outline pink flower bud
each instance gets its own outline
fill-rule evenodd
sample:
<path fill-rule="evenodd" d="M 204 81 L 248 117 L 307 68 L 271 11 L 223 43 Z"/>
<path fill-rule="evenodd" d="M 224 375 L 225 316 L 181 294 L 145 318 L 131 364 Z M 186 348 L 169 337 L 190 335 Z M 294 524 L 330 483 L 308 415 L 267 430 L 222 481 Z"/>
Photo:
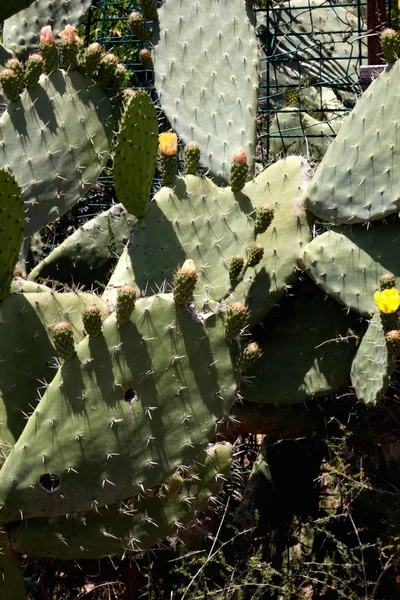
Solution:
<path fill-rule="evenodd" d="M 104 62 L 107 62 L 112 63 L 117 65 L 118 63 L 118 58 L 114 55 L 110 53 L 111 54 L 106 54 L 103 59 Z"/>
<path fill-rule="evenodd" d="M 88 51 L 91 53 L 96 54 L 101 52 L 101 47 L 99 43 L 97 42 L 93 42 L 95 43 L 91 43 L 88 47 Z"/>
<path fill-rule="evenodd" d="M 5 65 L 6 68 L 12 68 L 13 65 L 18 65 L 18 64 L 22 66 L 22 65 L 19 60 L 15 58 L 12 58 L 8 60 Z"/>
<path fill-rule="evenodd" d="M 7 77 L 16 77 L 16 75 L 14 71 L 10 69 L 3 69 L 0 73 L 0 78 Z"/>
<path fill-rule="evenodd" d="M 43 61 L 43 57 L 39 54 L 37 53 L 33 53 L 29 55 L 28 60 L 32 60 L 30 59 L 37 61 Z"/>
<path fill-rule="evenodd" d="M 78 38 L 76 35 L 75 29 L 74 27 L 70 25 L 66 25 L 63 31 L 62 31 L 58 34 L 61 39 L 65 42 L 73 43 L 78 42 Z"/>
<path fill-rule="evenodd" d="M 40 34 L 40 43 L 43 44 L 53 44 L 55 43 L 55 39 L 50 25 L 49 25 L 42 28 Z"/>
<path fill-rule="evenodd" d="M 234 152 L 233 157 L 232 159 L 234 163 L 241 164 L 247 164 L 247 154 L 243 147 L 239 148 Z"/>

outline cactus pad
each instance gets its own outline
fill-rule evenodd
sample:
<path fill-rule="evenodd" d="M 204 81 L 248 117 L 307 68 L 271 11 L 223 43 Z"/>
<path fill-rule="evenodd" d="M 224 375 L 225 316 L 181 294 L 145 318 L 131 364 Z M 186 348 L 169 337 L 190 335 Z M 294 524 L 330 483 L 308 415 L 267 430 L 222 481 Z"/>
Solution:
<path fill-rule="evenodd" d="M 76 356 L 63 364 L 48 387 L 0 472 L 0 502 L 3 506 L 3 520 L 21 519 L 20 508 L 24 517 L 57 515 L 86 510 L 115 502 L 159 484 L 181 464 L 194 458 L 214 435 L 216 421 L 226 416 L 236 396 L 236 386 L 229 349 L 225 343 L 223 323 L 219 315 L 214 315 L 204 326 L 189 314 L 177 308 L 171 295 L 163 294 L 138 300 L 129 323 L 118 327 L 115 312 L 103 324 L 102 334 L 96 338 L 86 338 L 76 346 Z"/>
<path fill-rule="evenodd" d="M 112 128 L 111 107 L 108 99 L 98 87 L 77 72 L 67 74 L 57 71 L 49 76 L 42 76 L 37 86 L 22 93 L 19 101 L 10 103 L 0 119 L 1 146 L 0 151 L 0 166 L 11 171 L 23 192 L 27 217 L 25 225 L 25 234 L 30 235 L 70 209 L 96 181 L 108 157 L 109 151 L 109 138 Z"/>
<path fill-rule="evenodd" d="M 246 185 L 242 192 L 234 193 L 228 188 L 218 188 L 209 178 L 190 176 L 177 178 L 175 188 L 163 188 L 156 194 L 145 218 L 138 221 L 130 246 L 122 255 L 111 279 L 104 299 L 115 300 L 113 288 L 128 283 L 138 288 L 140 292 L 149 294 L 161 288 L 165 282 L 172 284 L 174 272 L 187 259 L 193 260 L 197 268 L 198 278 L 194 298 L 201 306 L 204 300 L 220 301 L 229 296 L 230 300 L 244 302 L 250 294 L 249 306 L 252 323 L 257 322 L 277 300 L 287 286 L 296 279 L 297 258 L 302 246 L 311 238 L 305 211 L 297 199 L 307 179 L 303 161 L 295 156 L 275 164 Z M 266 232 L 257 236 L 257 240 L 265 249 L 264 257 L 257 267 L 246 269 L 237 282 L 231 281 L 230 270 L 232 259 L 238 255 L 245 257 L 246 251 L 255 241 L 254 222 L 251 216 L 256 208 L 273 199 L 275 214 L 273 224 Z"/>
<path fill-rule="evenodd" d="M 86 305 L 95 303 L 99 308 L 104 308 L 104 304 L 97 296 L 90 294 L 62 293 L 46 292 L 46 288 L 38 293 L 34 293 L 39 285 L 26 281 L 22 288 L 32 286 L 36 289 L 27 293 L 13 293 L 4 300 L 1 305 L 0 350 L 0 463 L 2 463 L 25 426 L 27 417 L 34 409 L 47 381 L 51 381 L 54 375 L 54 361 L 56 353 L 51 341 L 51 328 L 59 321 L 63 320 L 71 323 L 73 330 L 75 342 L 81 341 L 83 336 L 82 310 Z"/>
<path fill-rule="evenodd" d="M 376 405 L 384 396 L 389 385 L 394 369 L 395 364 L 393 355 L 388 350 L 381 318 L 379 313 L 375 313 L 370 322 L 367 331 L 364 336 L 359 347 L 351 368 L 351 381 L 358 399 L 365 404 L 372 407 Z"/>
<path fill-rule="evenodd" d="M 196 511 L 203 510 L 209 497 L 217 494 L 224 479 L 228 476 L 232 451 L 231 444 L 216 444 L 200 454 L 192 465 L 159 487 L 153 490 L 138 500 L 126 500 L 118 505 L 110 505 L 106 511 L 82 513 L 76 515 L 76 519 L 72 520 L 63 516 L 57 519 L 29 519 L 23 528 L 12 525 L 9 529 L 12 550 L 25 553 L 31 556 L 48 556 L 49 551 L 52 557 L 63 559 L 84 558 L 99 558 L 108 555 L 132 552 L 150 547 L 159 539 L 165 539 L 177 532 L 192 519 Z M 174 488 L 174 482 L 178 482 L 178 494 Z"/>
<path fill-rule="evenodd" d="M 137 90 L 129 99 L 122 118 L 115 151 L 113 175 L 115 187 L 118 199 L 131 214 L 142 218 L 147 212 L 156 163 L 158 144 L 158 121 L 155 107 L 149 95 L 144 90 Z"/>
<path fill-rule="evenodd" d="M 398 97 L 400 93 L 400 61 L 396 61 L 393 65 L 389 65 L 372 83 L 364 93 L 342 126 L 337 136 L 328 149 L 305 195 L 306 207 L 321 219 L 343 223 L 352 224 L 381 219 L 387 215 L 399 212 L 400 204 L 399 190 L 400 182 L 400 171 L 395 167 L 399 158 L 400 121 L 398 121 Z"/>
<path fill-rule="evenodd" d="M 58 32 L 64 29 L 65 25 L 78 26 L 91 5 L 92 0 L 57 0 L 57 2 L 49 2 L 49 0 L 34 0 L 31 5 L 6 20 L 4 24 L 3 39 L 5 45 L 16 53 L 21 54 L 38 48 L 41 28 L 47 25 L 51 25 L 54 31 Z"/>
<path fill-rule="evenodd" d="M 213 0 L 186 5 L 184 10 L 181 0 L 169 0 L 159 9 L 160 35 L 154 52 L 155 82 L 161 104 L 173 128 L 186 144 L 191 141 L 199 142 L 201 150 L 201 164 L 228 182 L 232 155 L 237 148 L 242 146 L 246 150 L 251 173 L 254 166 L 256 112 L 257 108 L 257 90 L 259 81 L 257 41 L 253 27 L 248 19 L 245 3 L 241 0 Z"/>
<path fill-rule="evenodd" d="M 22 241 L 24 225 L 24 209 L 21 191 L 14 178 L 10 173 L 0 169 L 0 302 L 9 294 L 15 266 L 17 262 Z"/>
<path fill-rule="evenodd" d="M 88 288 L 107 283 L 111 272 L 126 243 L 128 242 L 135 223 L 135 218 L 128 214 L 121 204 L 114 206 L 85 223 L 59 245 L 28 274 L 28 280 L 51 279 L 68 285 L 79 284 Z"/>
<path fill-rule="evenodd" d="M 350 370 L 356 350 L 360 327 L 357 317 L 354 313 L 347 314 L 335 301 L 324 299 L 324 295 L 313 286 L 309 294 L 303 288 L 298 296 L 284 299 L 277 310 L 272 311 L 264 321 L 264 329 L 260 335 L 260 346 L 264 354 L 260 361 L 246 373 L 247 377 L 246 382 L 241 385 L 241 393 L 247 401 L 264 404 L 291 404 L 304 402 L 311 399 L 327 395 L 337 389 L 348 387 L 350 380 Z"/>
<path fill-rule="evenodd" d="M 368 230 L 364 227 L 360 226 L 338 228 L 328 231 L 317 237 L 305 247 L 299 258 L 299 263 L 306 271 L 309 276 L 328 294 L 341 303 L 365 316 L 372 315 L 376 308 L 373 296 L 375 292 L 380 289 L 380 277 L 389 272 L 400 278 L 400 263 L 397 250 L 397 241 L 400 234 L 400 219 L 396 216 L 392 216 L 385 221 L 372 223 Z"/>

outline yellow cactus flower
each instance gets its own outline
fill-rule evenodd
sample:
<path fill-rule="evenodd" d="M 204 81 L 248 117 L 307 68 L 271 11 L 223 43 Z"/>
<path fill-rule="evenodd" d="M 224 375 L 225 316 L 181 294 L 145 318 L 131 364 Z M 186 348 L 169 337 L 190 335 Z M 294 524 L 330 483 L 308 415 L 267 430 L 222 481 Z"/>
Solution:
<path fill-rule="evenodd" d="M 389 288 L 391 289 L 386 289 L 380 292 L 378 290 L 374 295 L 374 299 L 379 310 L 383 313 L 388 314 L 395 313 L 398 309 L 400 305 L 400 296 L 398 290 L 395 288 Z"/>
<path fill-rule="evenodd" d="M 166 156 L 177 156 L 177 136 L 175 133 L 167 132 L 159 135 L 159 143 L 161 155 Z"/>

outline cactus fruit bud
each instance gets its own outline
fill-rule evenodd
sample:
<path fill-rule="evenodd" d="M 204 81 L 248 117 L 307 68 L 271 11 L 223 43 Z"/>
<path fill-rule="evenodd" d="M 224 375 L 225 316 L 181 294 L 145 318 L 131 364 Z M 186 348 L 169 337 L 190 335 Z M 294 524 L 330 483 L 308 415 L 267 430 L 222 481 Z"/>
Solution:
<path fill-rule="evenodd" d="M 24 66 L 17 58 L 13 58 L 6 61 L 5 68 L 13 71 L 17 75 L 20 91 L 21 93 L 25 86 L 25 73 Z"/>
<path fill-rule="evenodd" d="M 40 36 L 40 44 L 45 44 L 49 45 L 51 44 L 55 44 L 55 39 L 50 25 L 47 25 L 41 29 Z"/>
<path fill-rule="evenodd" d="M 34 53 L 29 56 L 25 66 L 25 79 L 27 87 L 31 88 L 37 85 L 40 77 L 44 70 L 44 62 L 42 57 L 39 53 Z"/>
<path fill-rule="evenodd" d="M 82 315 L 83 324 L 86 332 L 89 336 L 94 338 L 99 336 L 101 332 L 102 324 L 101 310 L 95 305 L 89 305 L 84 308 Z"/>
<path fill-rule="evenodd" d="M 123 325 L 129 322 L 134 308 L 137 296 L 137 292 L 132 286 L 124 285 L 118 290 L 116 312 L 117 322 L 119 325 Z"/>
<path fill-rule="evenodd" d="M 57 69 L 57 48 L 53 33 L 52 34 L 51 26 L 47 26 L 42 28 L 40 35 L 40 43 L 39 47 L 41 51 L 44 62 L 44 69 L 45 73 L 49 74 Z"/>
<path fill-rule="evenodd" d="M 236 365 L 238 370 L 242 372 L 245 371 L 256 363 L 262 356 L 262 352 L 257 342 L 252 342 L 241 348 L 238 356 Z"/>
<path fill-rule="evenodd" d="M 266 231 L 270 225 L 273 219 L 274 215 L 274 209 L 271 205 L 267 204 L 263 206 L 256 209 L 254 228 L 256 234 L 262 233 Z"/>
<path fill-rule="evenodd" d="M 247 258 L 246 265 L 249 267 L 255 267 L 262 260 L 264 253 L 264 249 L 262 245 L 258 243 L 254 243 L 251 247 L 247 248 Z"/>
<path fill-rule="evenodd" d="M 400 351 L 400 331 L 398 330 L 390 330 L 392 331 L 387 332 L 385 337 L 388 350 L 392 353 L 397 355 Z"/>
<path fill-rule="evenodd" d="M 400 37 L 399 33 L 390 28 L 386 28 L 381 32 L 380 39 L 385 61 L 389 64 L 396 62 L 399 55 L 400 49 Z"/>
<path fill-rule="evenodd" d="M 118 66 L 118 58 L 113 54 L 109 53 L 102 57 L 96 75 L 96 81 L 100 87 L 104 90 L 111 84 L 114 78 L 116 70 Z"/>
<path fill-rule="evenodd" d="M 84 75 L 89 77 L 93 77 L 97 70 L 103 54 L 103 51 L 99 43 L 95 42 L 84 49 L 82 49 L 78 58 L 78 68 Z"/>
<path fill-rule="evenodd" d="M 20 87 L 18 77 L 18 75 L 9 69 L 4 69 L 0 74 L 0 81 L 5 97 L 12 101 L 18 100 L 20 93 Z"/>
<path fill-rule="evenodd" d="M 380 281 L 380 290 L 382 291 L 386 289 L 388 289 L 395 288 L 396 284 L 396 276 L 390 273 L 386 273 L 381 276 Z"/>
<path fill-rule="evenodd" d="M 129 18 L 129 23 L 131 31 L 137 38 L 139 40 L 143 42 L 147 42 L 151 41 L 151 36 L 149 28 L 148 28 L 144 19 L 141 13 L 137 12 L 132 12 Z"/>
<path fill-rule="evenodd" d="M 198 278 L 195 265 L 193 261 L 188 258 L 180 269 L 175 273 L 173 285 L 173 294 L 175 302 L 180 305 L 186 304 L 192 295 Z"/>
<path fill-rule="evenodd" d="M 199 167 L 200 157 L 201 152 L 199 144 L 193 141 L 191 141 L 186 145 L 184 153 L 184 164 L 185 174 L 196 175 Z"/>
<path fill-rule="evenodd" d="M 241 332 L 245 325 L 249 315 L 247 307 L 243 304 L 239 302 L 236 302 L 228 305 L 226 313 L 225 334 L 227 338 L 234 338 L 238 336 Z"/>
<path fill-rule="evenodd" d="M 241 190 L 245 184 L 248 172 L 247 154 L 243 148 L 239 148 L 234 152 L 232 162 L 230 174 L 230 182 L 231 188 L 233 192 L 237 192 Z"/>
<path fill-rule="evenodd" d="M 59 36 L 62 40 L 60 51 L 61 64 L 65 71 L 69 72 L 76 68 L 78 63 L 79 48 L 82 44 L 82 41 L 77 37 L 74 26 L 66 25 L 64 30 L 59 33 Z"/>
<path fill-rule="evenodd" d="M 231 281 L 236 280 L 239 276 L 243 268 L 244 264 L 244 259 L 242 256 L 238 255 L 239 256 L 234 256 L 231 260 L 229 268 L 229 277 Z"/>
<path fill-rule="evenodd" d="M 19 78 L 13 70 L 9 69 L 4 69 L 0 74 L 0 81 L 4 95 L 11 101 L 15 101 L 19 98 L 20 94 L 20 87 Z"/>
<path fill-rule="evenodd" d="M 144 48 L 139 53 L 139 59 L 141 63 L 145 68 L 146 69 L 150 70 L 154 70 L 154 66 L 153 59 L 151 53 L 148 49 Z"/>
<path fill-rule="evenodd" d="M 146 19 L 151 20 L 153 21 L 158 19 L 158 13 L 156 5 L 155 0 L 139 0 L 139 6 L 143 13 Z"/>
<path fill-rule="evenodd" d="M 166 132 L 159 135 L 159 143 L 161 158 L 161 163 L 162 179 L 165 185 L 172 185 L 175 180 L 177 168 L 177 149 L 178 151 L 177 134 L 170 132 Z"/>
<path fill-rule="evenodd" d="M 55 347 L 60 357 L 65 361 L 70 360 L 74 356 L 75 352 L 75 347 L 72 328 L 71 324 L 65 321 L 61 321 L 56 324 L 52 329 L 52 336 Z"/>

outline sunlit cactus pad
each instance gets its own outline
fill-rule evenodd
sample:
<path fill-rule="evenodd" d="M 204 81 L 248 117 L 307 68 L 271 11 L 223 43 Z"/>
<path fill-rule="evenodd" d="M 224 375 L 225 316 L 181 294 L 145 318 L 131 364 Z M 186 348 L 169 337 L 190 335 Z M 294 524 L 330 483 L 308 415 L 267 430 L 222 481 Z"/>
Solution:
<path fill-rule="evenodd" d="M 93 82 L 74 71 L 67 75 L 61 71 L 57 71 L 48 76 L 42 76 L 37 87 L 23 91 L 19 100 L 10 103 L 0 118 L 0 166 L 11 171 L 23 192 L 26 214 L 25 235 L 30 235 L 69 210 L 96 181 L 109 155 L 109 146 L 113 122 L 109 99 Z"/>
<path fill-rule="evenodd" d="M 85 338 L 76 348 L 76 356 L 63 364 L 48 387 L 0 472 L 0 502 L 3 506 L 3 520 L 14 520 L 22 517 L 59 515 L 108 505 L 159 484 L 180 465 L 192 460 L 215 435 L 216 421 L 226 416 L 236 397 L 236 383 L 228 347 L 224 337 L 224 325 L 220 316 L 211 317 L 204 326 L 190 314 L 176 307 L 171 294 L 160 295 L 137 300 L 130 322 L 122 326 L 117 325 L 115 312 L 103 324 L 103 333 L 97 338 Z"/>
<path fill-rule="evenodd" d="M 189 175 L 183 178 L 177 178 L 175 188 L 162 188 L 156 195 L 145 218 L 138 221 L 128 250 L 123 253 L 111 279 L 104 299 L 114 301 L 117 287 L 126 283 L 132 284 L 139 288 L 142 294 L 150 294 L 172 283 L 174 271 L 188 258 L 195 262 L 199 274 L 195 292 L 195 300 L 199 307 L 206 300 L 219 302 L 227 298 L 243 302 L 247 298 L 251 313 L 251 322 L 257 322 L 284 292 L 297 276 L 297 258 L 301 249 L 311 238 L 307 215 L 299 198 L 307 183 L 309 176 L 308 164 L 298 157 L 290 157 L 276 163 L 257 176 L 254 181 L 247 183 L 241 192 L 235 194 L 228 188 L 220 188 L 208 178 Z M 229 270 L 232 258 L 238 255 L 246 260 L 247 250 L 257 240 L 264 248 L 263 260 L 254 268 L 249 266 L 236 281 L 231 281 Z M 256 236 L 254 230 L 254 209 L 267 203 L 271 203 L 275 210 L 274 219 L 266 232 Z"/>
<path fill-rule="evenodd" d="M 400 277 L 400 263 L 398 249 L 398 242 L 400 234 L 400 219 L 396 216 L 392 216 L 385 221 L 373 223 L 368 228 L 361 226 L 335 228 L 316 237 L 311 243 L 306 246 L 300 256 L 299 262 L 302 267 L 318 286 L 337 301 L 365 316 L 372 315 L 376 308 L 373 296 L 375 291 L 379 290 L 379 281 L 381 276 L 386 273 L 393 273 L 396 277 Z"/>
<path fill-rule="evenodd" d="M 175 534 L 192 519 L 196 511 L 202 510 L 210 498 L 218 493 L 224 481 L 228 476 L 233 447 L 227 443 L 219 443 L 202 452 L 191 465 L 173 475 L 159 486 L 148 491 L 140 497 L 126 500 L 95 512 L 78 513 L 73 519 L 64 516 L 52 519 L 41 518 L 25 521 L 24 526 L 13 524 L 9 529 L 12 550 L 35 556 L 47 557 L 49 553 L 55 558 L 65 559 L 84 558 L 98 558 L 114 554 L 123 554 L 145 549 L 152 545 L 159 539 L 164 539 Z"/>
<path fill-rule="evenodd" d="M 400 121 L 399 117 L 400 97 L 400 62 L 396 61 L 375 79 L 362 96 L 351 113 L 344 122 L 336 138 L 328 149 L 305 196 L 307 208 L 322 219 L 342 223 L 352 224 L 381 219 L 389 214 L 399 212 L 400 206 L 400 172 L 398 168 L 400 153 Z"/>
<path fill-rule="evenodd" d="M 161 105 L 172 126 L 185 143 L 196 140 L 201 146 L 201 163 L 213 173 L 228 181 L 232 155 L 238 147 L 244 147 L 252 172 L 255 149 L 255 134 L 257 103 L 257 91 L 259 80 L 259 62 L 257 42 L 253 25 L 249 21 L 245 2 L 241 0 L 210 0 L 186 3 L 181 0 L 168 0 L 159 10 L 160 33 L 154 53 L 155 81 Z"/>
<path fill-rule="evenodd" d="M 8 19 L 4 22 L 3 39 L 6 46 L 18 54 L 35 49 L 39 46 L 39 37 L 41 28 L 47 25 L 51 25 L 55 32 L 63 30 L 66 25 L 78 26 L 85 14 L 92 4 L 92 0 L 34 0 L 27 8 L 20 6 L 25 9 Z M 10 0 L 5 0 L 5 4 L 10 4 Z M 30 3 L 25 0 L 24 3 L 26 5 Z M 18 1 L 22 5 L 22 0 Z"/>

